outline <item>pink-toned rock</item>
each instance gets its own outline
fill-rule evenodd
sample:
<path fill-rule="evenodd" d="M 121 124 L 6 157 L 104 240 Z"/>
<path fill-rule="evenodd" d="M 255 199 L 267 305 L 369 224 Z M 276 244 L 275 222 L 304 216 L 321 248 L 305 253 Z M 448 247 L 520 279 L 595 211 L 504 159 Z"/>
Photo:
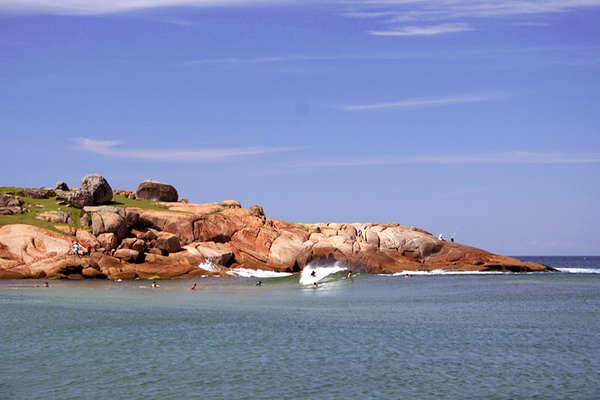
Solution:
<path fill-rule="evenodd" d="M 127 262 L 135 262 L 138 258 L 140 253 L 138 251 L 131 249 L 124 248 L 116 250 L 113 256 Z"/>
<path fill-rule="evenodd" d="M 99 242 L 94 235 L 93 235 L 88 231 L 83 229 L 79 229 L 76 233 L 76 237 L 77 241 L 84 245 L 85 247 L 90 248 L 96 249 L 100 247 L 101 247 Z"/>
<path fill-rule="evenodd" d="M 241 204 L 239 201 L 235 200 L 225 200 L 221 202 L 221 206 L 225 207 L 226 208 L 241 208 Z"/>
<path fill-rule="evenodd" d="M 47 211 L 41 213 L 36 216 L 36 219 L 46 221 L 57 224 L 64 224 L 69 223 L 67 224 L 72 224 L 73 222 L 69 214 L 65 212 L 61 211 Z"/>
<path fill-rule="evenodd" d="M 110 250 L 115 249 L 118 245 L 118 241 L 117 237 L 115 233 L 103 233 L 99 235 L 98 234 L 97 239 L 101 247 L 105 249 Z"/>
<path fill-rule="evenodd" d="M 61 234 L 30 225 L 14 224 L 12 225 L 5 225 L 0 227 L 0 243 L 11 256 L 10 258 L 19 260 L 25 263 L 31 263 L 38 260 L 59 255 L 66 255 L 69 251 L 71 247 L 71 242 L 69 238 Z"/>
<path fill-rule="evenodd" d="M 55 225 L 54 228 L 68 235 L 72 235 L 71 236 L 75 235 L 75 228 L 74 228 L 70 226 L 60 225 Z"/>
<path fill-rule="evenodd" d="M 173 253 L 178 251 L 182 248 L 178 237 L 172 233 L 166 232 L 160 232 L 156 241 L 155 245 L 157 249 L 163 250 L 169 253 Z"/>
<path fill-rule="evenodd" d="M 234 256 L 233 252 L 228 244 L 209 242 L 202 242 L 198 243 L 192 243 L 184 248 L 193 255 L 197 255 L 210 260 L 215 263 L 222 265 L 227 266 L 233 261 Z"/>

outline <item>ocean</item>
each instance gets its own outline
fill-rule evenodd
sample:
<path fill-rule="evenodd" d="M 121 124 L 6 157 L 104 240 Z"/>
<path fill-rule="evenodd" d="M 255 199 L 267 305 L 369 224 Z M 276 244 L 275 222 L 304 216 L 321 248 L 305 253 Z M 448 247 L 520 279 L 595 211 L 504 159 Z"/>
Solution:
<path fill-rule="evenodd" d="M 416 275 L 412 277 L 354 274 L 351 280 L 337 266 L 315 269 L 315 278 L 308 274 L 271 278 L 201 278 L 195 291 L 188 290 L 194 280 L 159 281 L 160 288 L 151 289 L 148 281 L 49 281 L 49 288 L 37 287 L 42 281 L 0 281 L 0 399 L 401 399 L 600 399 L 600 257 L 519 257 L 563 269 L 560 273 L 514 274 Z M 319 288 L 313 288 L 311 280 L 318 279 Z"/>

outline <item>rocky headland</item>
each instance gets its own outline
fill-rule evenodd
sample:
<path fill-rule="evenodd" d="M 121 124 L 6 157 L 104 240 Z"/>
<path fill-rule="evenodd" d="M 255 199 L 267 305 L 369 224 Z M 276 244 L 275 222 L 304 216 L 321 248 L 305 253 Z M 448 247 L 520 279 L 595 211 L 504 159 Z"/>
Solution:
<path fill-rule="evenodd" d="M 128 279 L 158 277 L 162 279 L 198 277 L 204 275 L 228 276 L 227 272 L 236 268 L 257 269 L 284 272 L 298 272 L 308 264 L 339 262 L 354 270 L 372 273 L 392 273 L 417 270 L 542 272 L 554 270 L 547 266 L 498 255 L 476 248 L 438 239 L 423 229 L 393 222 L 383 223 L 328 223 L 302 224 L 267 218 L 263 209 L 257 205 L 245 208 L 236 200 L 198 204 L 180 198 L 174 186 L 154 181 L 143 181 L 135 192 L 111 188 L 105 177 L 93 174 L 83 177 L 80 188 L 70 188 L 63 182 L 58 182 L 54 188 L 14 188 L 0 187 L 0 279 L 34 278 L 39 279 L 61 278 L 76 279 L 92 278 L 115 279 Z M 82 254 L 73 254 L 73 242 L 82 243 Z"/>

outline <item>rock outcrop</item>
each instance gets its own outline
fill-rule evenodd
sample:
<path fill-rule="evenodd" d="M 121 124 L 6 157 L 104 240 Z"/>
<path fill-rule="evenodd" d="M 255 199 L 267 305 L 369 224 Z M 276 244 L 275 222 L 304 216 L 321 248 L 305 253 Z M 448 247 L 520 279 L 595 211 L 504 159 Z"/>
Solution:
<path fill-rule="evenodd" d="M 177 202 L 178 198 L 178 194 L 175 188 L 168 184 L 152 180 L 148 180 L 141 183 L 138 187 L 135 193 L 136 199 L 145 200 L 156 201 L 173 202 Z"/>
<path fill-rule="evenodd" d="M 81 181 L 81 191 L 87 193 L 91 196 L 92 200 L 92 205 L 99 205 L 110 202 L 113 196 L 112 188 L 104 177 L 98 174 L 90 174 L 83 177 Z"/>
<path fill-rule="evenodd" d="M 4 194 L 0 194 L 0 215 L 10 215 L 19 214 L 23 213 L 23 207 L 22 209 L 23 201 L 20 199 L 12 195 Z"/>
<path fill-rule="evenodd" d="M 198 276 L 202 274 L 224 274 L 227 268 L 240 267 L 278 271 L 300 271 L 309 263 L 329 263 L 337 261 L 352 269 L 373 273 L 391 273 L 414 270 L 509 271 L 517 272 L 550 271 L 549 267 L 493 254 L 482 250 L 452 242 L 440 241 L 424 229 L 392 223 L 335 223 L 297 224 L 266 218 L 262 207 L 256 206 L 246 209 L 218 204 L 160 203 L 169 205 L 169 210 L 152 210 L 137 208 L 121 208 L 106 206 L 84 208 L 86 215 L 90 215 L 92 231 L 77 229 L 76 239 L 91 251 L 89 255 L 73 256 L 69 254 L 71 237 L 28 225 L 7 225 L 0 228 L 0 279 L 52 277 L 130 279 L 157 275 L 164 279 Z M 218 272 L 203 270 L 197 266 L 207 260 L 219 265 Z M 0 198 L 4 203 L 15 202 L 13 198 Z"/>

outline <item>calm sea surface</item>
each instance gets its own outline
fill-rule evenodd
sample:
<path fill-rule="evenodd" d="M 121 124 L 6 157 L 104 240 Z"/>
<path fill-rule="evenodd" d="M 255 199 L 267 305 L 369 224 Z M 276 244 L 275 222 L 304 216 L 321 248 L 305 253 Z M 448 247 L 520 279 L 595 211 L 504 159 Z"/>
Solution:
<path fill-rule="evenodd" d="M 351 281 L 343 279 L 343 272 L 326 277 L 319 289 L 299 285 L 299 276 L 263 280 L 263 287 L 255 287 L 253 278 L 199 279 L 196 292 L 187 290 L 193 281 L 162 281 L 160 289 L 148 289 L 148 282 L 51 281 L 49 288 L 34 288 L 34 281 L 0 281 L 0 399 L 358 399 L 372 398 L 389 399 L 600 399 L 600 257 L 527 257 L 571 272 L 534 274 L 417 276 L 409 278 L 360 274 Z"/>

